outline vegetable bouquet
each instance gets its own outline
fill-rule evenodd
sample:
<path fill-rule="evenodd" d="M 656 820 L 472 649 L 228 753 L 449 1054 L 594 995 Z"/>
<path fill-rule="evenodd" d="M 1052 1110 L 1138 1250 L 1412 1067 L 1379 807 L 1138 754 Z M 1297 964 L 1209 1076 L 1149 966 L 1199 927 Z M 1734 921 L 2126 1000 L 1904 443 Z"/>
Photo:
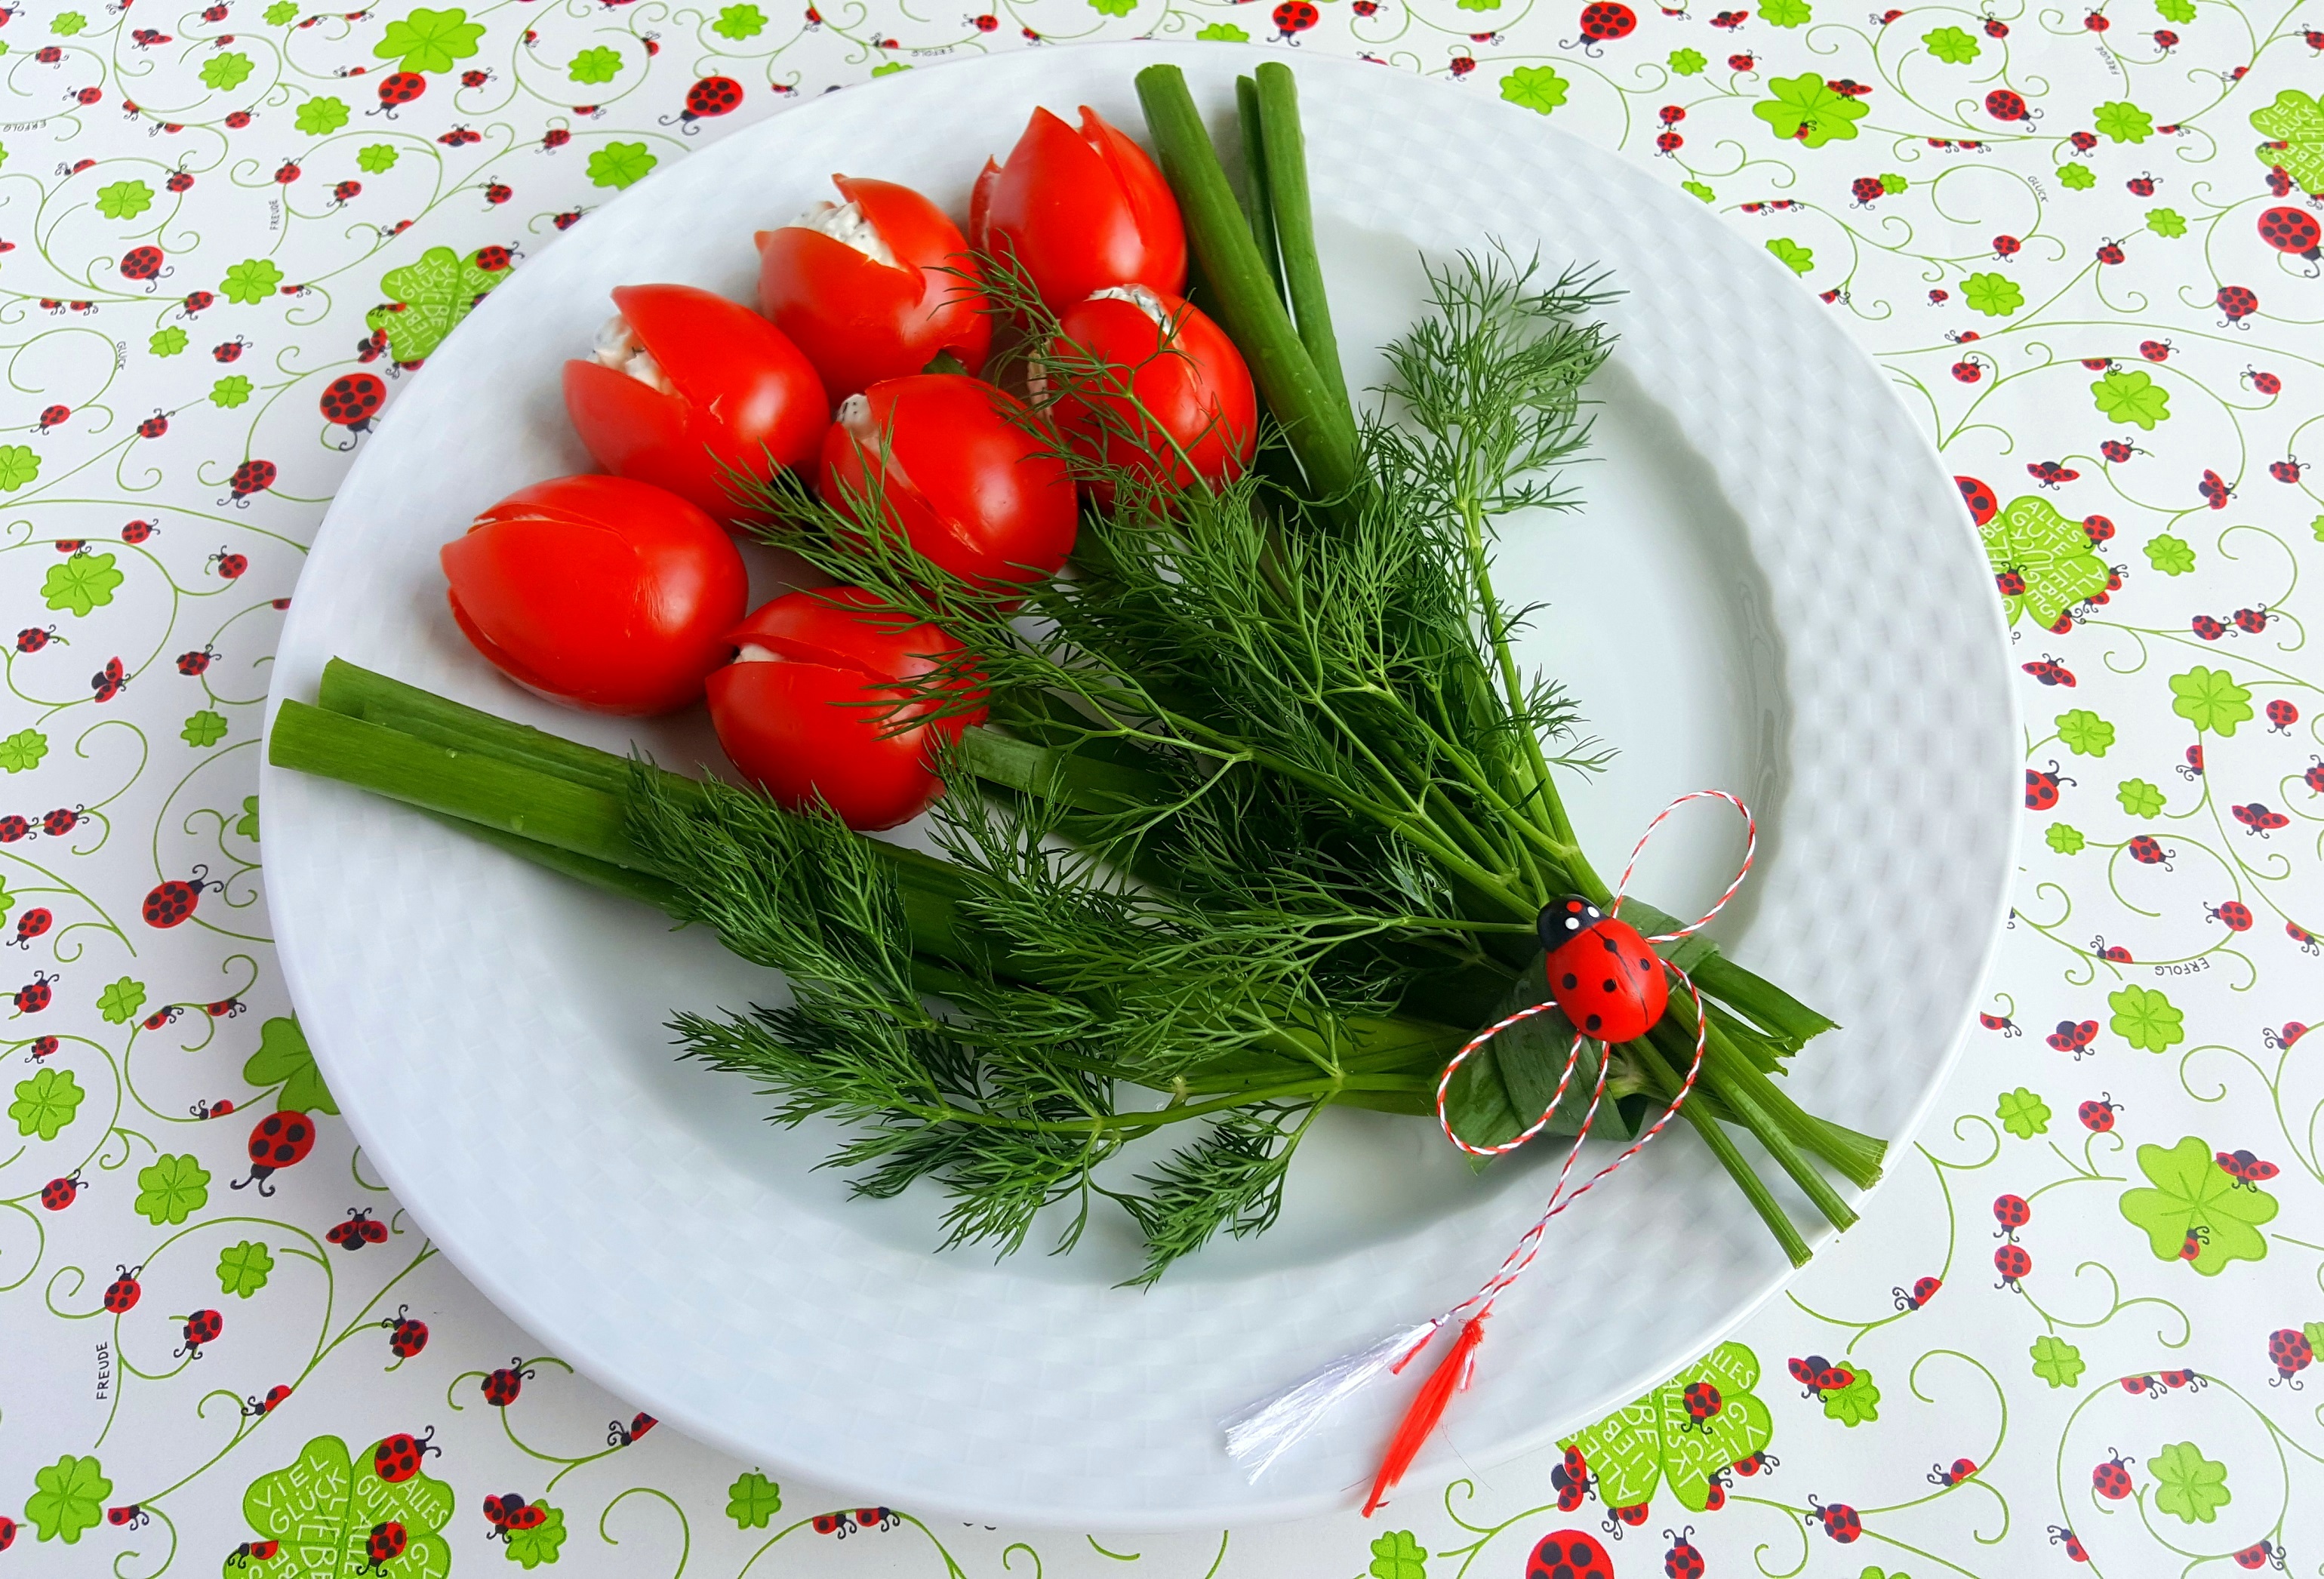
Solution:
<path fill-rule="evenodd" d="M 843 1134 L 832 1159 L 868 1196 L 936 1187 L 953 1242 L 1071 1247 L 1097 1210 L 1126 1211 L 1145 1242 L 1144 1284 L 1221 1233 L 1255 1234 L 1275 1222 L 1301 1140 L 1334 1104 L 1434 1119 L 1445 1064 L 1481 1027 L 1546 997 L 1536 920 L 1568 894 L 1603 908 L 1613 897 L 1575 836 L 1559 780 L 1602 760 L 1557 685 L 1521 670 L 1493 573 L 1496 523 L 1515 511 L 1569 504 L 1554 475 L 1587 440 L 1584 386 L 1609 353 L 1602 281 L 1487 251 L 1430 273 L 1430 312 L 1387 350 L 1388 386 L 1360 404 L 1346 387 L 1322 282 L 1292 73 L 1270 63 L 1241 84 L 1239 194 L 1176 67 L 1148 68 L 1137 82 L 1157 163 L 1090 112 L 1077 129 L 1045 112 L 978 184 L 966 236 L 900 187 L 762 239 L 765 315 L 795 333 L 838 409 L 819 454 L 739 464 L 696 427 L 673 427 L 723 457 L 735 518 L 839 585 L 776 599 L 693 663 L 744 786 L 604 753 L 334 661 L 313 705 L 285 703 L 271 738 L 272 760 L 414 804 L 540 864 L 708 928 L 740 956 L 783 973 L 788 1001 L 679 1007 L 671 1025 L 685 1055 L 756 1083 L 782 1122 L 830 1120 Z M 1831 1178 L 1873 1183 L 1883 1144 L 1810 1114 L 1772 1076 L 1831 1020 L 1692 936 L 1665 949 L 1709 1004 L 1701 1076 L 1682 1112 L 1796 1263 L 1807 1245 L 1758 1171 L 1771 1162 L 1832 1225 L 1854 1221 Z M 1474 1147 L 1509 1141 L 1550 1109 L 1572 1034 L 1553 1012 L 1471 1056 L 1443 1091 L 1445 1122 Z M 1606 1059 L 1597 1131 L 1635 1135 L 1676 1097 L 1697 1043 L 1691 1009 L 1613 1047 L 1585 1042 L 1583 1075 L 1547 1126 L 1571 1135 Z M 524 587 L 472 597 L 449 554 L 456 610 L 486 657 L 556 693 L 558 665 L 471 609 L 524 605 Z M 871 836 L 925 808 L 936 856 Z M 877 275 L 882 328 L 846 330 L 858 277 Z M 582 633 L 595 648 L 662 640 L 613 622 Z M 1655 934 L 1678 924 L 1633 898 L 1624 917 Z M 638 378 L 632 341 L 616 338 L 616 369 Z"/>

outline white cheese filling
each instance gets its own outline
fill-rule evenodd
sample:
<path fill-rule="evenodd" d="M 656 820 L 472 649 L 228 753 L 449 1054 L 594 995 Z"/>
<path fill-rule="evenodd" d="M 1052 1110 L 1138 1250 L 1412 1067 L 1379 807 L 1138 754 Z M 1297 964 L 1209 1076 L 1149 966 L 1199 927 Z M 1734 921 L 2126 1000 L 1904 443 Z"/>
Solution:
<path fill-rule="evenodd" d="M 636 338 L 635 331 L 624 316 L 616 313 L 598 329 L 593 348 L 594 360 L 613 370 L 622 373 L 663 394 L 676 394 L 675 387 L 656 361 Z"/>
<path fill-rule="evenodd" d="M 1136 307 L 1158 327 L 1167 327 L 1170 314 L 1157 293 L 1146 285 L 1132 283 L 1102 288 L 1092 293 L 1088 300 L 1119 300 L 1128 302 Z"/>
<path fill-rule="evenodd" d="M 890 267 L 899 267 L 891 249 L 864 214 L 860 204 L 852 202 L 843 206 L 822 200 L 795 220 L 793 225 L 825 235 L 881 264 Z"/>

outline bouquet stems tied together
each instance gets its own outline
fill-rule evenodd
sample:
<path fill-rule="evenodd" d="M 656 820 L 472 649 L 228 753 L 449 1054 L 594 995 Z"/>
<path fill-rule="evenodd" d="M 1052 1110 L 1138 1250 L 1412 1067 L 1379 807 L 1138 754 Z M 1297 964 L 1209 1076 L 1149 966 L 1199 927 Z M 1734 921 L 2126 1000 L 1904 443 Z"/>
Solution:
<path fill-rule="evenodd" d="M 1063 1251 L 1107 1202 L 1127 1212 L 1146 1244 L 1143 1285 L 1218 1233 L 1254 1234 L 1277 1220 L 1292 1158 L 1329 1106 L 1434 1116 L 1440 1072 L 1475 1030 L 1543 995 L 1535 916 L 1563 893 L 1611 900 L 1575 836 L 1557 780 L 1603 761 L 1558 686 L 1521 670 L 1491 572 L 1497 531 L 1518 512 L 1571 504 L 1553 476 L 1588 439 L 1582 388 L 1609 354 L 1602 280 L 1486 253 L 1430 270 L 1430 313 L 1389 347 L 1383 402 L 1360 408 L 1347 392 L 1322 285 L 1292 73 L 1270 63 L 1238 94 L 1249 170 L 1240 200 L 1176 68 L 1150 67 L 1137 83 L 1161 167 L 1179 201 L 1205 298 L 1246 357 L 1267 407 L 1258 464 L 1222 486 L 1161 486 L 1121 467 L 1066 457 L 1093 494 L 1068 573 L 1001 595 L 945 574 L 861 499 L 842 513 L 781 478 L 760 494 L 767 539 L 869 594 L 884 619 L 942 626 L 962 651 L 918 686 L 918 703 L 990 714 L 946 753 L 931 856 L 727 785 L 586 748 L 335 660 L 313 706 L 286 702 L 273 726 L 272 760 L 410 803 L 556 871 L 711 928 L 731 950 L 784 974 L 787 1003 L 676 1016 L 683 1052 L 757 1083 L 787 1124 L 823 1117 L 844 1131 L 832 1159 L 866 1196 L 890 1196 L 925 1178 L 943 1194 L 950 1241 L 1019 1248 L 1037 1227 Z M 1829 1176 L 1867 1187 L 1879 1176 L 1883 1143 L 1810 1114 L 1771 1076 L 1831 1021 L 1693 936 L 1666 949 L 1711 1003 L 1703 1075 L 1683 1112 L 1796 1263 L 1809 1251 L 1737 1130 L 1835 1227 L 1855 1220 Z M 1525 1130 L 1548 1105 L 1572 1031 L 1552 1012 L 1480 1049 L 1452 1079 L 1445 1113 L 1463 1140 L 1495 1145 Z M 1673 1016 L 1610 1058 L 1600 1130 L 1633 1135 L 1675 1094 L 1695 1034 Z M 984 260 L 987 288 L 1017 323 L 1034 391 L 1065 392 L 1121 373 L 1077 356 L 1004 260 Z M 1549 1127 L 1572 1134 L 1600 1052 Z M 1633 899 L 1623 915 L 1649 933 L 1677 923 Z"/>

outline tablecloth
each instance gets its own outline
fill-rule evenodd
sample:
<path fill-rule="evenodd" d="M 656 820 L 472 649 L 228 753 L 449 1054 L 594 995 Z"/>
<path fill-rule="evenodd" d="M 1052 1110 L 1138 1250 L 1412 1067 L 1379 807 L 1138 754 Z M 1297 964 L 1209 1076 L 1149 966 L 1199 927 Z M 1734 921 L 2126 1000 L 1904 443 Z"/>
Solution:
<path fill-rule="evenodd" d="M 1545 5 L 1526 0 L 1028 0 L 983 13 L 886 0 L 493 4 L 314 12 L 311 0 L 224 0 L 207 8 L 21 0 L 1 12 L 0 608 L 8 691 L 0 722 L 0 933 L 11 949 L 0 1215 L 0 1570 L 48 1574 L 601 1574 L 1518 1575 L 1554 1531 L 1587 1533 L 1623 1575 L 2155 1574 L 2324 1567 L 2324 1415 L 2303 1388 L 2324 1335 L 2324 1037 L 2301 1038 L 2324 1002 L 2324 775 L 2310 584 L 2324 565 L 2324 515 L 2304 454 L 2324 452 L 2324 304 L 2314 193 L 2324 192 L 2324 32 L 2227 0 L 2106 0 L 2087 13 L 1997 1 L 1873 11 L 1831 0 Z M 1137 1540 L 1013 1531 L 867 1508 L 693 1445 L 545 1355 L 434 1254 L 355 1148 L 283 994 L 269 941 L 256 766 L 270 653 L 309 540 L 354 447 L 476 298 L 661 164 L 812 96 L 963 52 L 1142 36 L 1263 42 L 1424 73 L 1632 156 L 1762 245 L 1858 336 L 1952 464 L 1989 549 L 2023 679 L 2027 817 L 2015 912 L 1959 1072 L 1855 1233 L 1669 1387 L 1577 1435 L 1579 1480 L 1558 1450 L 1406 1491 L 1377 1518 Z M 253 1177 L 247 1138 L 277 1112 L 312 1122 L 311 1150 L 274 1177 Z M 1690 1427 L 1691 1382 L 1764 1403 L 1750 1440 Z M 1911 589 L 1873 582 L 1852 616 L 1871 623 Z M 388 392 L 374 409 L 334 383 L 368 371 Z"/>

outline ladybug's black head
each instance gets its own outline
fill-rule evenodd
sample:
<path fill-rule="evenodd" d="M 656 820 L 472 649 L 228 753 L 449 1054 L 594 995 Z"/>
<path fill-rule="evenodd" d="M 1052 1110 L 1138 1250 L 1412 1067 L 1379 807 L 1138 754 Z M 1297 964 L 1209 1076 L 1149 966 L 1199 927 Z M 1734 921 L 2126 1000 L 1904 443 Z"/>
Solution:
<path fill-rule="evenodd" d="M 1581 895 L 1567 894 L 1541 910 L 1536 920 L 1536 932 L 1543 947 L 1553 953 L 1564 943 L 1587 931 L 1603 919 L 1603 913 L 1593 904 Z"/>

